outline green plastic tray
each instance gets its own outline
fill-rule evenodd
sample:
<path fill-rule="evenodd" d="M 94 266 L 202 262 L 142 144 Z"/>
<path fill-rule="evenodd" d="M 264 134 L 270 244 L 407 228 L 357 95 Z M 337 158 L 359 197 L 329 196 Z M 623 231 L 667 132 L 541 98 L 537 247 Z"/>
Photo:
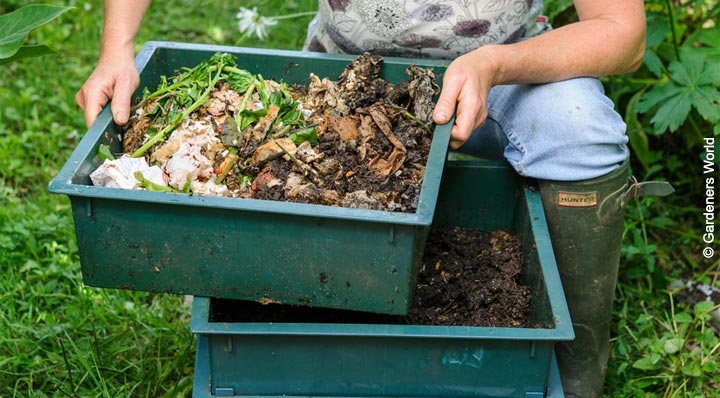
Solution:
<path fill-rule="evenodd" d="M 407 313 L 418 261 L 432 220 L 448 146 L 450 125 L 438 126 L 435 130 L 416 213 L 397 213 L 305 204 L 127 190 L 91 186 L 88 175 L 101 163 L 96 155 L 99 144 L 106 144 L 115 152 L 121 152 L 121 129 L 112 122 L 110 110 L 106 106 L 49 187 L 51 192 L 68 195 L 71 202 L 80 255 L 84 283 L 91 286 L 277 302 L 398 314 Z M 218 51 L 238 54 L 238 66 L 272 79 L 293 83 L 308 83 L 310 73 L 335 79 L 354 56 L 160 42 L 149 42 L 138 54 L 136 64 L 141 74 L 141 87 L 158 85 L 160 75 L 169 75 L 182 66 L 193 66 Z M 433 67 L 441 82 L 444 62 L 386 58 L 382 74 L 390 81 L 406 80 L 405 68 L 412 63 Z"/>
<path fill-rule="evenodd" d="M 521 234 L 526 261 L 523 277 L 532 292 L 530 322 L 543 328 L 464 327 L 358 323 L 294 323 L 210 322 L 210 315 L 219 313 L 216 300 L 194 297 L 191 328 L 198 338 L 193 397 L 318 397 L 492 397 L 525 398 L 560 397 L 562 393 L 554 363 L 554 346 L 556 342 L 570 340 L 574 337 L 566 303 L 550 242 L 540 197 L 534 190 L 523 187 L 523 183 L 510 168 L 494 163 L 451 163 L 444 168 L 446 174 L 436 212 L 436 224 L 494 230 L 500 228 Z"/>

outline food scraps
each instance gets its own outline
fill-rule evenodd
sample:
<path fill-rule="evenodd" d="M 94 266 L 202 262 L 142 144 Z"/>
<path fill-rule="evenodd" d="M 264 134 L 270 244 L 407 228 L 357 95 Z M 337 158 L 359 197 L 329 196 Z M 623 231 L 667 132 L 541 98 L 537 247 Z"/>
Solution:
<path fill-rule="evenodd" d="M 92 184 L 108 187 L 310 203 L 377 210 L 415 212 L 432 139 L 432 122 L 433 98 L 439 90 L 433 70 L 413 65 L 407 68 L 408 81 L 394 84 L 381 77 L 383 57 L 368 52 L 354 59 L 335 80 L 310 74 L 308 86 L 291 85 L 268 79 L 238 68 L 233 54 L 218 53 L 193 68 L 186 68 L 170 78 L 162 77 L 156 91 L 145 90 L 141 99 L 136 103 L 123 136 L 123 152 L 115 159 L 107 159 L 91 175 Z"/>

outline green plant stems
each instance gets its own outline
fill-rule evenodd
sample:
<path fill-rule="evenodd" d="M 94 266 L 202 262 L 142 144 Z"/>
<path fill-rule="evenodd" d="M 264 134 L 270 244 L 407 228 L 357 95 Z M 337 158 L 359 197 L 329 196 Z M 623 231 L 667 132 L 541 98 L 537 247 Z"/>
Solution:
<path fill-rule="evenodd" d="M 221 77 L 221 68 L 217 73 L 214 78 L 212 78 L 208 86 L 201 96 L 189 107 L 185 110 L 179 118 L 166 126 L 155 135 L 152 137 L 142 146 L 131 155 L 136 158 L 143 156 L 146 152 L 156 144 L 164 140 L 166 135 L 173 130 L 186 118 L 193 112 L 207 101 L 210 94 Z"/>
<path fill-rule="evenodd" d="M 678 47 L 678 43 L 676 31 L 675 27 L 673 7 L 671 0 L 666 0 L 665 3 L 666 3 L 669 19 L 671 35 L 672 35 L 672 43 L 675 55 L 678 61 L 680 61 L 680 56 Z"/>
<path fill-rule="evenodd" d="M 138 171 L 134 173 L 134 178 L 138 181 L 138 185 L 143 188 L 149 191 L 166 192 L 174 193 L 178 191 L 169 186 L 165 186 L 157 184 L 147 179 L 143 176 L 142 172 Z"/>
<path fill-rule="evenodd" d="M 413 121 L 419 125 L 426 131 L 429 133 L 432 133 L 432 129 L 429 126 L 402 107 L 399 106 L 395 104 L 389 103 L 388 103 L 392 108 L 398 111 L 404 115 L 404 116 Z"/>

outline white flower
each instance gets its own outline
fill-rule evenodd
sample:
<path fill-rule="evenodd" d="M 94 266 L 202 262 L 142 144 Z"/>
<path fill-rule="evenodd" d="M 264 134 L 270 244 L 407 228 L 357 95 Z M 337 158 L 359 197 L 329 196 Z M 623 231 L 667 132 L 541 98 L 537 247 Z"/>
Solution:
<path fill-rule="evenodd" d="M 252 9 L 241 7 L 239 12 L 235 15 L 238 20 L 238 28 L 241 33 L 248 35 L 254 34 L 258 39 L 263 40 L 267 35 L 267 28 L 277 24 L 277 20 L 272 17 L 268 17 L 260 16 L 257 11 L 257 7 L 253 7 Z"/>

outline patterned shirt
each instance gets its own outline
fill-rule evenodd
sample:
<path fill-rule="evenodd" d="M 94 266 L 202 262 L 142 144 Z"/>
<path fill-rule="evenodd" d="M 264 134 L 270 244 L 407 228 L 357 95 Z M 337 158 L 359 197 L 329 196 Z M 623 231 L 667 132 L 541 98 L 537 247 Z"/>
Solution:
<path fill-rule="evenodd" d="M 305 48 L 311 51 L 358 54 L 370 49 L 382 55 L 412 57 L 440 58 L 451 59 L 468 52 L 485 44 L 514 42 L 529 35 L 534 28 L 536 20 L 542 9 L 542 0 L 319 0 L 319 13 L 310 24 Z"/>

